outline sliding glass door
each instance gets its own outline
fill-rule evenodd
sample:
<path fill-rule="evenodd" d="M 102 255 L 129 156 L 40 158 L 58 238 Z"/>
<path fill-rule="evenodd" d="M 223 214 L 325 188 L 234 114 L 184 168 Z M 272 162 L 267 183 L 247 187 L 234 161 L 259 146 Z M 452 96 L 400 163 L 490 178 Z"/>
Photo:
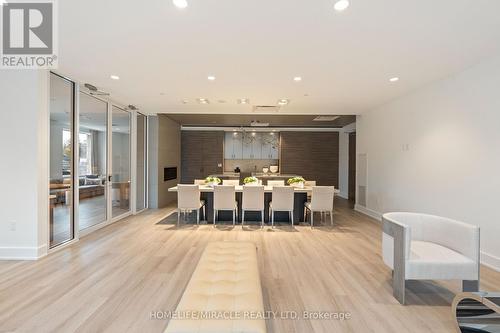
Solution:
<path fill-rule="evenodd" d="M 82 230 L 107 221 L 108 220 L 107 205 L 107 184 L 108 174 L 107 170 L 108 166 L 107 160 L 108 146 L 108 103 L 85 93 L 80 93 L 79 132 L 79 163 L 78 167 L 79 175 L 79 204 L 78 209 L 79 229 Z"/>
<path fill-rule="evenodd" d="M 108 224 L 115 220 L 128 215 L 131 211 L 131 200 L 135 200 L 136 210 L 140 211 L 146 208 L 147 168 L 146 160 L 147 140 L 147 118 L 139 113 L 137 120 L 138 126 L 137 147 L 137 172 L 134 176 L 137 180 L 137 198 L 131 194 L 132 170 L 131 145 L 132 113 L 85 92 L 77 92 L 75 83 L 51 72 L 50 81 L 50 145 L 49 149 L 50 159 L 48 187 L 49 203 L 49 224 L 50 246 L 52 248 L 72 240 L 78 235 L 75 228 L 86 233 L 91 232 L 96 226 Z M 78 108 L 74 101 L 78 100 Z"/>
<path fill-rule="evenodd" d="M 147 117 L 139 113 L 137 115 L 137 159 L 136 190 L 136 211 L 144 210 L 147 206 Z"/>
<path fill-rule="evenodd" d="M 130 212 L 131 184 L 131 116 L 129 112 L 113 105 L 112 110 L 112 185 L 112 218 L 126 214 Z"/>
<path fill-rule="evenodd" d="M 50 78 L 50 104 L 49 153 L 50 157 L 49 168 L 49 228 L 50 248 L 54 247 L 74 239 L 74 222 L 73 199 L 74 184 L 73 181 L 73 158 L 74 154 L 73 147 L 74 136 L 75 96 L 75 84 L 72 82 L 58 75 L 51 73 Z"/>

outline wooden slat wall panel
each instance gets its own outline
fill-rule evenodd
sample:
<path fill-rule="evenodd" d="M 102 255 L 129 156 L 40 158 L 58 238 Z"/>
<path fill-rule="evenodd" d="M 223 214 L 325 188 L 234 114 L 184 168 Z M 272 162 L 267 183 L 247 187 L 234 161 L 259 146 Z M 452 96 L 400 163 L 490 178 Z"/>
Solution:
<path fill-rule="evenodd" d="M 182 131 L 181 138 L 181 182 L 185 184 L 193 183 L 194 179 L 202 179 L 211 174 L 221 173 L 223 169 L 218 167 L 218 163 L 222 164 L 224 159 L 223 150 L 224 132 L 218 131 Z"/>
<path fill-rule="evenodd" d="M 306 180 L 316 180 L 318 185 L 325 185 L 338 187 L 339 151 L 339 132 L 281 132 L 281 173 L 302 175 Z"/>

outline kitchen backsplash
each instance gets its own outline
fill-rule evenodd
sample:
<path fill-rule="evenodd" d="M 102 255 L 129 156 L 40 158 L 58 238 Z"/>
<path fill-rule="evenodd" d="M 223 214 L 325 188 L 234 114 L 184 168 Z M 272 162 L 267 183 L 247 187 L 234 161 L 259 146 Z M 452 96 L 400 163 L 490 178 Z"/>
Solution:
<path fill-rule="evenodd" d="M 246 160 L 230 160 L 226 159 L 224 162 L 224 172 L 233 172 L 236 167 L 239 167 L 241 171 L 246 173 L 255 172 L 262 172 L 262 167 L 268 167 L 271 165 L 279 165 L 279 160 Z"/>

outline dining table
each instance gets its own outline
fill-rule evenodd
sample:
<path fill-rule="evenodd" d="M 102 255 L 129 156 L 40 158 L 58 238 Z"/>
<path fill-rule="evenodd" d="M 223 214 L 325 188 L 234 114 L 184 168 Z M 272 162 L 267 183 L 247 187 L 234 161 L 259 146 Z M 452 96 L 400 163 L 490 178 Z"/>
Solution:
<path fill-rule="evenodd" d="M 303 187 L 294 187 L 294 212 L 293 216 L 295 224 L 301 221 L 304 215 L 304 203 L 307 202 L 308 195 L 310 196 L 312 192 L 312 186 L 305 186 Z M 213 223 L 213 197 L 214 187 L 206 185 L 199 185 L 201 196 L 201 200 L 205 201 L 206 216 L 201 216 L 201 219 L 207 221 L 207 223 Z M 272 192 L 273 186 L 266 186 L 264 188 L 264 219 L 265 223 L 269 223 L 269 204 L 272 200 Z M 241 211 L 242 195 L 244 186 L 239 185 L 234 187 L 236 192 L 235 199 L 238 205 L 238 221 L 241 222 Z M 251 212 L 247 211 L 245 214 L 245 223 L 248 221 L 261 221 L 260 211 Z M 275 212 L 275 222 L 284 222 L 289 221 L 289 217 L 288 212 Z M 222 212 L 222 211 L 218 213 L 220 221 L 232 221 L 232 211 Z M 177 185 L 168 189 L 169 192 L 177 192 Z M 338 194 L 339 190 L 335 189 L 335 193 Z M 245 185 L 249 187 L 253 185 Z"/>

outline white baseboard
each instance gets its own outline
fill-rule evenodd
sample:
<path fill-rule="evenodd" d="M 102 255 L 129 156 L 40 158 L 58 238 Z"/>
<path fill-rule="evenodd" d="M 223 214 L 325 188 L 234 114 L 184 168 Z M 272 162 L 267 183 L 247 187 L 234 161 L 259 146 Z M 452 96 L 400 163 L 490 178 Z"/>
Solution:
<path fill-rule="evenodd" d="M 47 245 L 45 244 L 38 247 L 0 247 L 0 260 L 36 260 L 43 257 L 47 254 Z"/>
<path fill-rule="evenodd" d="M 482 251 L 481 252 L 481 264 L 486 266 L 496 271 L 500 272 L 500 258 Z"/>
<path fill-rule="evenodd" d="M 368 208 L 364 206 L 357 204 L 356 203 L 354 209 L 357 211 L 375 219 L 380 222 L 382 217 L 382 214 L 374 210 Z"/>

